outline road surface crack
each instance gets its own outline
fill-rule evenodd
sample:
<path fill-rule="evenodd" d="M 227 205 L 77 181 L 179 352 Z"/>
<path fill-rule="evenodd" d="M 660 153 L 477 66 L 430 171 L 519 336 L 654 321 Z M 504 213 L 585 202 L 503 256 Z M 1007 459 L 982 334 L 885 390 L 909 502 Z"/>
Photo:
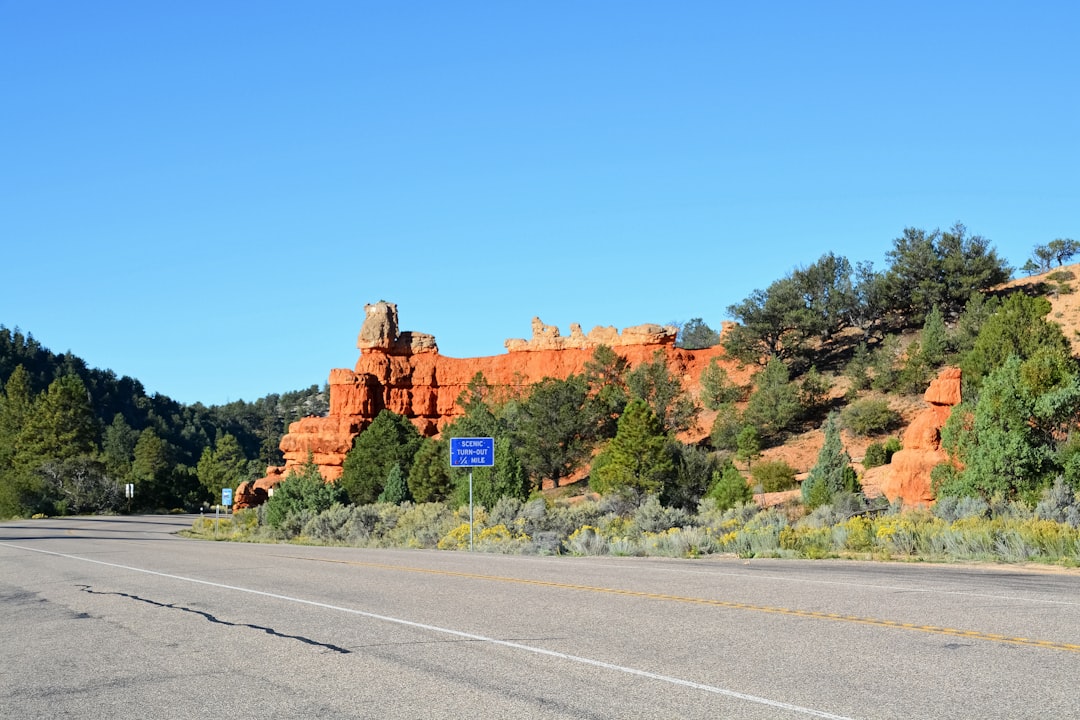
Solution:
<path fill-rule="evenodd" d="M 87 585 L 77 585 L 79 589 L 88 594 L 107 596 L 116 596 L 159 607 L 194 614 L 202 617 L 212 623 L 232 627 L 247 628 L 264 632 L 269 635 L 285 639 L 295 640 L 310 645 L 324 648 L 342 654 L 350 654 L 350 650 L 331 644 L 321 642 L 302 636 L 285 634 L 268 627 L 245 623 L 235 623 L 223 620 L 207 612 L 172 603 L 163 603 L 127 593 L 97 591 Z"/>

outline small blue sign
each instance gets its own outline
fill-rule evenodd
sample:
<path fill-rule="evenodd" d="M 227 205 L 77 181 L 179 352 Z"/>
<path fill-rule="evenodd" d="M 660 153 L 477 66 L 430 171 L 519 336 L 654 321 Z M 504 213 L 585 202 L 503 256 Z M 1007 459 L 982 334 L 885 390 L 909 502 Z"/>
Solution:
<path fill-rule="evenodd" d="M 450 467 L 489 467 L 494 466 L 494 442 L 492 437 L 481 437 L 477 438 L 450 438 Z"/>
<path fill-rule="evenodd" d="M 222 488 L 222 500 L 221 504 L 227 507 L 231 506 L 233 503 L 233 488 Z"/>

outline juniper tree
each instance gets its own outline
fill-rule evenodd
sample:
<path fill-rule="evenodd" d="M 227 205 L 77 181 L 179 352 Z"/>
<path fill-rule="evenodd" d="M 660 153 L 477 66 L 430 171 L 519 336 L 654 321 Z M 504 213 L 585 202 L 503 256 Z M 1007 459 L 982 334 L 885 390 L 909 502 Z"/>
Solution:
<path fill-rule="evenodd" d="M 422 438 L 416 428 L 407 418 L 383 409 L 368 428 L 358 435 L 343 464 L 343 473 L 339 483 L 353 503 L 362 504 L 375 502 L 382 491 L 390 471 L 395 464 L 400 465 L 405 476 L 411 469 L 414 457 L 421 443 Z"/>
<path fill-rule="evenodd" d="M 824 442 L 815 464 L 802 486 L 802 497 L 805 504 L 811 508 L 826 504 L 838 493 L 847 492 L 858 492 L 860 488 L 856 474 L 851 465 L 851 457 L 844 448 L 840 434 L 840 425 L 838 413 L 829 414 L 824 427 Z"/>

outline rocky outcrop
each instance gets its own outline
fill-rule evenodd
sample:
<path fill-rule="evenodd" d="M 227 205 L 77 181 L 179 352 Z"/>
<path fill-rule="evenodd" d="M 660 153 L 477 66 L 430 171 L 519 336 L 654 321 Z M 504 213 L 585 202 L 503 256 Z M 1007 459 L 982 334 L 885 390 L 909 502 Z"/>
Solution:
<path fill-rule="evenodd" d="M 266 488 L 258 487 L 255 482 L 243 482 L 238 487 L 235 494 L 233 506 L 233 512 L 244 509 L 258 506 L 265 503 L 268 498 L 268 492 Z"/>
<path fill-rule="evenodd" d="M 308 417 L 291 424 L 281 443 L 286 465 L 268 469 L 268 475 L 253 485 L 267 490 L 310 457 L 328 482 L 341 476 L 344 459 L 355 438 L 385 408 L 410 419 L 424 436 L 433 436 L 448 422 L 463 413 L 456 401 L 479 372 L 488 384 L 516 391 L 547 377 L 564 378 L 584 371 L 596 348 L 603 344 L 615 348 L 632 367 L 652 359 L 656 351 L 666 354 L 670 371 L 683 376 L 686 385 L 696 384 L 701 372 L 712 358 L 724 355 L 720 347 L 688 352 L 674 347 L 677 330 L 671 326 L 641 325 L 618 331 L 614 328 L 596 328 L 585 336 L 575 324 L 569 337 L 562 337 L 557 327 L 546 325 L 534 318 L 532 340 L 506 341 L 509 353 L 496 356 L 460 359 L 440 355 L 432 335 L 399 331 L 397 308 L 395 304 L 383 301 L 365 306 L 365 318 L 356 344 L 362 353 L 353 369 L 332 369 L 329 376 L 330 402 L 328 417 Z"/>
<path fill-rule="evenodd" d="M 935 466 L 949 459 L 941 445 L 941 429 L 947 421 L 954 406 L 961 402 L 961 371 L 957 368 L 945 368 L 931 383 L 923 398 L 930 406 L 917 415 L 907 429 L 902 439 L 903 448 L 892 456 L 887 475 L 881 487 L 882 493 L 891 501 L 901 498 L 905 506 L 930 505 L 934 499 L 931 487 L 930 473 Z"/>
<path fill-rule="evenodd" d="M 562 336 L 557 326 L 544 324 L 537 316 L 532 319 L 532 336 L 529 340 L 519 339 L 507 339 L 504 344 L 509 352 L 534 352 L 552 350 L 583 349 L 594 349 L 604 344 L 613 348 L 644 345 L 674 346 L 678 332 L 678 327 L 646 324 L 625 328 L 621 333 L 613 326 L 596 326 L 588 334 L 584 334 L 580 325 L 576 323 L 571 324 L 569 337 Z"/>
<path fill-rule="evenodd" d="M 361 351 L 372 350 L 395 355 L 408 355 L 424 353 L 437 353 L 438 349 L 433 335 L 408 331 L 398 332 L 398 316 L 396 304 L 383 301 L 377 303 L 365 305 L 365 319 L 358 337 L 357 346 Z"/>

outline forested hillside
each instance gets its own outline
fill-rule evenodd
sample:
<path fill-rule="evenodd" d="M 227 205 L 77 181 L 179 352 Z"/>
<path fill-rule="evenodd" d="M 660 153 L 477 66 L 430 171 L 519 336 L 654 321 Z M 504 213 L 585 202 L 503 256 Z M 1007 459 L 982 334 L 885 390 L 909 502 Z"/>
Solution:
<path fill-rule="evenodd" d="M 269 395 L 252 402 L 238 401 L 221 406 L 185 405 L 160 394 L 149 395 L 138 380 L 88 366 L 72 352 L 57 354 L 41 346 L 30 334 L 0 326 L 0 503 L 0 517 L 36 513 L 57 513 L 128 509 L 123 486 L 130 482 L 136 486 L 130 509 L 150 511 L 197 508 L 219 496 L 220 489 L 262 474 L 268 464 L 280 462 L 278 443 L 289 422 L 306 415 L 326 412 L 327 390 L 316 386 L 300 391 Z"/>

